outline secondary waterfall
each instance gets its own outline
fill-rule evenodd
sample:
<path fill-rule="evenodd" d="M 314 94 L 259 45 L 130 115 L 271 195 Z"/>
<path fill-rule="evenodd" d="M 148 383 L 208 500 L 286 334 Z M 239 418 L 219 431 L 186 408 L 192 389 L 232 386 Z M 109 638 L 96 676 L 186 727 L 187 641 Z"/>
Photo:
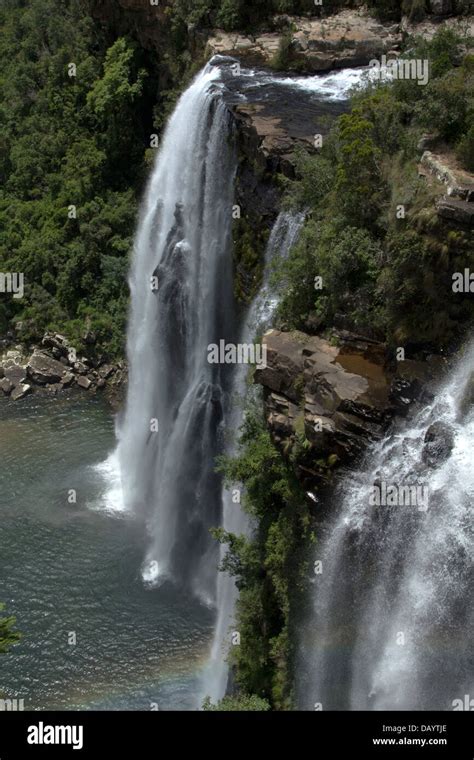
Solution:
<path fill-rule="evenodd" d="M 272 267 L 279 259 L 285 259 L 296 241 L 305 217 L 304 213 L 281 212 L 275 222 L 266 247 L 263 280 L 259 293 L 248 310 L 244 320 L 240 339 L 241 343 L 250 343 L 268 327 L 278 302 L 277 296 L 270 284 Z M 218 579 L 217 596 L 217 604 L 218 614 L 209 662 L 203 674 L 200 702 L 208 695 L 214 703 L 225 695 L 228 678 L 228 665 L 226 660 L 230 644 L 230 633 L 237 593 L 234 579 L 226 573 L 221 572 Z M 231 492 L 224 487 L 222 497 L 224 507 L 223 514 L 223 526 L 226 531 L 238 534 L 247 533 L 249 529 L 248 519 L 237 504 L 233 501 Z M 233 400 L 229 420 L 229 429 L 237 432 L 243 420 L 242 400 L 246 394 L 246 381 L 248 366 L 238 365 L 234 376 L 233 391 Z M 232 454 L 235 450 L 235 440 L 226 452 Z M 226 547 L 221 547 L 221 560 L 227 551 Z"/>
<path fill-rule="evenodd" d="M 214 602 L 218 551 L 208 529 L 221 523 L 221 484 L 214 471 L 216 454 L 221 450 L 221 430 L 232 380 L 233 366 L 208 363 L 208 345 L 223 339 L 234 343 L 237 321 L 234 306 L 231 228 L 234 178 L 236 165 L 231 118 L 220 94 L 219 69 L 208 64 L 183 94 L 167 126 L 146 195 L 137 234 L 130 281 L 132 305 L 127 342 L 130 371 L 126 411 L 119 435 L 118 452 L 125 505 L 142 515 L 147 522 L 151 542 L 143 569 L 143 580 L 153 585 L 169 578 L 191 589 L 206 601 Z"/>
<path fill-rule="evenodd" d="M 472 587 L 474 551 L 472 526 L 474 419 L 473 396 L 474 346 L 470 346 L 432 404 L 418 413 L 413 422 L 374 446 L 368 454 L 365 468 L 346 477 L 334 501 L 335 518 L 326 531 L 314 558 L 322 562 L 321 573 L 314 576 L 314 610 L 302 637 L 302 654 L 297 681 L 301 704 L 305 708 L 365 710 L 397 709 L 408 710 L 452 710 L 454 701 L 474 692 L 471 633 L 474 620 Z M 449 457 L 430 468 L 422 458 L 423 442 L 427 430 L 434 421 L 447 424 L 454 434 L 454 446 Z M 425 488 L 425 498 L 410 506 L 371 506 L 370 495 L 374 483 L 400 486 L 416 484 Z"/>

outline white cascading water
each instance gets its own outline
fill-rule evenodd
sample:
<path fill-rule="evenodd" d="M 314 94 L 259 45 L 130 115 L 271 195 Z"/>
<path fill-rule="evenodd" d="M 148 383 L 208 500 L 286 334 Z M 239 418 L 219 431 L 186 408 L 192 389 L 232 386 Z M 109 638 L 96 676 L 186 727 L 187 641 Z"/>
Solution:
<path fill-rule="evenodd" d="M 154 586 L 168 578 L 190 589 L 208 603 L 215 601 L 218 551 L 208 529 L 221 523 L 221 483 L 214 471 L 214 459 L 220 448 L 221 429 L 232 378 L 232 366 L 208 363 L 208 345 L 223 339 L 235 343 L 236 317 L 234 311 L 231 227 L 234 179 L 236 167 L 231 118 L 220 94 L 219 69 L 208 64 L 181 97 L 166 129 L 146 195 L 136 240 L 131 276 L 131 311 L 127 343 L 130 371 L 126 409 L 119 435 L 118 455 L 125 506 L 146 519 L 151 544 L 142 571 L 144 581 Z"/>
<path fill-rule="evenodd" d="M 278 299 L 270 284 L 272 265 L 287 257 L 297 239 L 305 217 L 304 213 L 281 212 L 275 222 L 266 247 L 263 280 L 260 290 L 246 314 L 239 342 L 249 344 L 267 328 L 277 305 Z M 230 644 L 230 634 L 237 593 L 234 578 L 221 571 L 218 578 L 217 595 L 217 608 L 218 612 L 209 661 L 203 673 L 201 693 L 199 697 L 199 707 L 205 697 L 210 697 L 213 703 L 225 696 L 228 680 L 228 672 L 227 655 Z M 237 434 L 243 420 L 242 400 L 246 393 L 246 381 L 248 370 L 247 365 L 237 365 L 233 385 L 233 399 L 226 427 Z M 249 532 L 248 519 L 239 506 L 232 499 L 232 492 L 224 487 L 222 496 L 223 506 L 223 526 L 226 531 L 239 535 Z M 235 450 L 235 440 L 226 450 L 230 456 Z M 221 547 L 221 561 L 227 551 L 226 547 Z"/>
<path fill-rule="evenodd" d="M 473 587 L 474 555 L 472 509 L 474 498 L 474 471 L 472 454 L 474 445 L 474 346 L 469 347 L 431 405 L 419 412 L 413 422 L 372 447 L 364 468 L 347 476 L 334 501 L 335 517 L 323 537 L 314 559 L 322 561 L 321 573 L 314 578 L 314 609 L 302 638 L 302 652 L 297 681 L 301 708 L 312 709 L 321 704 L 323 710 L 452 710 L 454 701 L 474 694 L 474 666 L 471 637 L 474 620 Z M 384 481 L 388 484 L 407 485 L 420 484 L 426 488 L 428 510 L 414 506 L 370 506 L 370 486 Z M 424 463 L 422 454 L 425 432 L 434 421 L 448 425 L 454 433 L 454 446 L 448 458 L 431 467 Z"/>
<path fill-rule="evenodd" d="M 215 472 L 215 455 L 234 450 L 226 441 L 227 431 L 237 431 L 242 421 L 242 401 L 246 388 L 247 365 L 208 364 L 208 346 L 224 339 L 226 343 L 251 343 L 267 326 L 278 301 L 269 284 L 270 263 L 274 257 L 288 255 L 302 225 L 305 214 L 280 213 L 267 244 L 264 286 L 245 316 L 237 314 L 233 293 L 232 230 L 233 191 L 237 160 L 233 138 L 233 121 L 222 96 L 222 90 L 234 80 L 221 76 L 230 59 L 216 57 L 198 75 L 179 100 L 166 129 L 142 207 L 130 278 L 131 308 L 127 340 L 129 383 L 125 413 L 117 429 L 118 449 L 100 466 L 110 485 L 101 508 L 114 512 L 129 511 L 145 520 L 150 543 L 142 569 L 143 581 L 152 588 L 168 579 L 193 592 L 206 603 L 217 607 L 217 617 L 210 659 L 202 678 L 199 707 L 205 695 L 217 700 L 224 695 L 228 679 L 226 656 L 236 595 L 235 581 L 217 569 L 224 551 L 211 536 L 209 529 L 221 525 L 229 532 L 242 533 L 248 530 L 247 520 Z M 347 76 L 320 92 L 327 98 L 347 97 Z M 239 82 L 243 87 L 246 74 L 258 88 L 266 84 L 265 74 L 243 70 Z M 319 92 L 315 84 L 308 80 L 309 91 Z M 363 79 L 362 69 L 355 78 Z"/>

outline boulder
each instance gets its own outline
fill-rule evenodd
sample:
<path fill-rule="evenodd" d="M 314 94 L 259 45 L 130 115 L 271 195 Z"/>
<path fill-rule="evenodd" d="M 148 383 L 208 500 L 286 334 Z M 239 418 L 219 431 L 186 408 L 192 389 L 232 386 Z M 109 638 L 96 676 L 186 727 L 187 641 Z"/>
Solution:
<path fill-rule="evenodd" d="M 84 389 L 88 389 L 91 387 L 92 383 L 90 379 L 87 377 L 82 375 L 78 377 L 77 377 L 76 381 L 78 386 Z"/>
<path fill-rule="evenodd" d="M 426 433 L 424 439 L 424 444 L 422 452 L 422 461 L 430 467 L 434 467 L 441 464 L 449 458 L 454 445 L 454 434 L 451 426 L 440 421 L 431 424 Z"/>
<path fill-rule="evenodd" d="M 60 356 L 67 357 L 69 350 L 69 345 L 65 336 L 56 333 L 52 333 L 46 332 L 42 340 L 42 345 L 43 347 L 51 349 L 54 357 L 59 359 Z"/>
<path fill-rule="evenodd" d="M 66 372 L 61 379 L 61 384 L 65 387 L 70 386 L 74 379 L 74 375 L 70 372 Z"/>
<path fill-rule="evenodd" d="M 80 361 L 76 361 L 73 363 L 73 367 L 75 372 L 81 375 L 83 375 L 87 374 L 87 367 L 84 361 L 84 360 Z"/>
<path fill-rule="evenodd" d="M 116 369 L 111 365 L 103 365 L 99 370 L 99 374 L 101 378 L 106 379 L 110 377 Z"/>
<path fill-rule="evenodd" d="M 455 224 L 463 227 L 474 228 L 474 203 L 445 197 L 438 201 L 437 206 L 437 212 L 439 217 L 446 219 Z"/>
<path fill-rule="evenodd" d="M 8 378 L 4 377 L 0 380 L 0 389 L 6 394 L 10 394 L 14 387 L 14 386 Z"/>
<path fill-rule="evenodd" d="M 24 397 L 30 393 L 32 389 L 30 384 L 25 383 L 21 383 L 15 387 L 10 394 L 10 398 L 15 401 L 20 399 Z"/>
<path fill-rule="evenodd" d="M 27 374 L 34 382 L 40 385 L 54 384 L 60 381 L 65 371 L 64 365 L 44 352 L 36 349 L 30 358 L 27 367 Z"/>
<path fill-rule="evenodd" d="M 26 380 L 27 374 L 26 367 L 22 365 L 12 363 L 4 366 L 4 372 L 5 378 L 7 378 L 13 386 L 17 386 Z"/>

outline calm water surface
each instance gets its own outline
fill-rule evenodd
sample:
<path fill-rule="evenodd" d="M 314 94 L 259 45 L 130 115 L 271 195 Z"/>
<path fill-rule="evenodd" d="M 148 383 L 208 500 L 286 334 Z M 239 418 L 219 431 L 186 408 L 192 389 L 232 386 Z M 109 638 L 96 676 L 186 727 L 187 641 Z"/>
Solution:
<path fill-rule="evenodd" d="M 199 669 L 203 666 L 212 634 L 213 612 L 171 586 L 147 590 L 139 576 L 146 543 L 143 528 L 133 517 L 115 509 L 120 500 L 120 487 L 107 459 L 115 444 L 113 415 L 103 400 L 72 392 L 68 397 L 46 398 L 31 396 L 15 404 L 0 398 L 0 600 L 7 602 L 8 614 L 14 614 L 24 639 L 7 655 L 0 657 L 0 696 L 24 698 L 26 709 L 119 709 L 148 710 L 153 702 L 161 709 L 190 709 L 196 707 Z M 76 490 L 77 503 L 69 503 L 70 489 Z M 69 643 L 74 633 L 76 645 Z"/>

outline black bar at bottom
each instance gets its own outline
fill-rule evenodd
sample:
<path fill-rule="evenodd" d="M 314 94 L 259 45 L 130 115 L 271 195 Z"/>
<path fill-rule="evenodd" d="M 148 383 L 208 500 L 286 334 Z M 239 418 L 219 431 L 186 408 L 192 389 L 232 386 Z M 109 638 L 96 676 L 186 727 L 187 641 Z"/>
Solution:
<path fill-rule="evenodd" d="M 356 753 L 364 757 L 451 758 L 472 760 L 474 756 L 473 735 L 473 712 L 289 712 L 285 713 L 165 712 L 12 712 L 0 712 L 0 760 L 17 760 L 24 757 L 57 758 L 145 757 L 150 754 L 154 758 L 189 755 L 195 757 L 223 758 L 244 753 L 261 753 L 265 759 L 270 751 L 291 752 L 323 758 L 346 754 L 351 757 Z"/>

